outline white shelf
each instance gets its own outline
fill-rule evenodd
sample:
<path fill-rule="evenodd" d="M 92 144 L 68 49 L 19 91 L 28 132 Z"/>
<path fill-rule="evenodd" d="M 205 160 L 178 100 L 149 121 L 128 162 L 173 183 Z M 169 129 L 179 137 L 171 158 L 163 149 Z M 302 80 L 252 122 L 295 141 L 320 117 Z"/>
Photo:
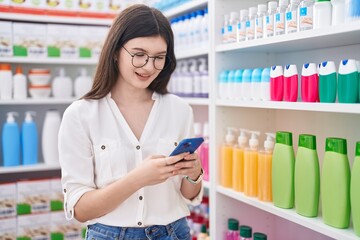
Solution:
<path fill-rule="evenodd" d="M 352 23 L 347 23 L 343 25 L 335 26 L 319 29 L 305 31 L 289 34 L 254 40 L 237 43 L 221 44 L 216 46 L 215 51 L 218 52 L 237 51 L 246 52 L 281 52 L 298 51 L 340 46 L 350 45 L 359 43 L 360 35 L 360 22 L 354 22 Z"/>
<path fill-rule="evenodd" d="M 339 229 L 331 227 L 323 223 L 321 217 L 314 218 L 310 218 L 304 217 L 296 213 L 295 209 L 283 209 L 275 207 L 272 203 L 261 202 L 255 198 L 247 197 L 242 193 L 237 192 L 220 186 L 217 187 L 217 192 L 252 206 L 275 215 L 283 218 L 289 221 L 296 223 L 314 231 L 330 237 L 335 239 L 350 240 L 358 240 L 359 238 L 354 234 L 353 230 L 349 229 Z"/>
<path fill-rule="evenodd" d="M 64 98 L 66 99 L 58 98 L 60 99 L 54 98 L 49 98 L 37 99 L 27 98 L 29 99 L 19 100 L 13 100 L 15 99 L 9 100 L 0 100 L 0 105 L 40 105 L 59 104 L 70 104 L 77 99 L 73 98 Z"/>
<path fill-rule="evenodd" d="M 33 22 L 46 23 L 63 23 L 72 24 L 91 25 L 106 26 L 110 26 L 112 22 L 112 19 L 94 18 L 79 17 L 69 16 L 70 17 L 62 16 L 58 16 L 40 15 L 34 14 L 12 13 L 6 13 L 2 12 L 1 14 L 0 12 L 0 19 L 4 20 L 15 21 Z"/>
<path fill-rule="evenodd" d="M 198 9 L 201 7 L 205 7 L 208 3 L 208 0 L 191 0 L 179 6 L 172 9 L 167 10 L 163 12 L 165 16 L 169 18 L 173 17 L 182 13 L 188 12 L 193 10 Z"/>
<path fill-rule="evenodd" d="M 95 65 L 98 63 L 98 59 L 85 59 L 79 58 L 75 59 L 57 58 L 38 58 L 18 57 L 0 57 L 0 62 L 3 63 L 8 63 L 37 64 L 51 64 L 72 65 Z"/>
<path fill-rule="evenodd" d="M 209 47 L 197 47 L 199 48 L 184 49 L 176 50 L 175 54 L 177 59 L 178 60 L 188 58 L 198 57 L 208 55 L 209 51 Z"/>
<path fill-rule="evenodd" d="M 38 164 L 34 165 L 19 166 L 13 167 L 0 167 L 0 174 L 19 173 L 26 172 L 43 171 L 60 170 L 60 165 L 51 165 L 41 164 Z"/>
<path fill-rule="evenodd" d="M 207 106 L 209 105 L 209 99 L 207 98 L 182 98 L 191 105 Z"/>
<path fill-rule="evenodd" d="M 356 114 L 360 114 L 360 104 L 353 104 L 331 103 L 317 103 L 299 102 L 261 101 L 245 101 L 223 100 L 216 100 L 216 105 L 219 106 L 235 107 L 258 108 L 269 109 L 290 110 L 309 111 L 324 112 L 347 113 Z"/>

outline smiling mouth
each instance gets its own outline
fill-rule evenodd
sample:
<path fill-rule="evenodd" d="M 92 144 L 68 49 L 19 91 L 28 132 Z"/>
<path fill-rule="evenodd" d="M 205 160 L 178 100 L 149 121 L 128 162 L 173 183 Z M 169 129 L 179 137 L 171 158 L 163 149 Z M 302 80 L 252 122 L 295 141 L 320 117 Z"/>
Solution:
<path fill-rule="evenodd" d="M 150 75 L 143 75 L 139 73 L 136 72 L 137 75 L 141 77 L 146 78 L 150 77 Z"/>

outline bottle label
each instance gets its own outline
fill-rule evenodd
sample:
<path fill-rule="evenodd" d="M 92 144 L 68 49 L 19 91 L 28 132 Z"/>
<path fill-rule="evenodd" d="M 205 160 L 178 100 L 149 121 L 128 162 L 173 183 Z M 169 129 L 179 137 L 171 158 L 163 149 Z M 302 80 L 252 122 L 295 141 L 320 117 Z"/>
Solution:
<path fill-rule="evenodd" d="M 257 18 L 256 19 L 256 38 L 262 38 L 263 36 L 263 18 L 261 17 Z"/>
<path fill-rule="evenodd" d="M 269 36 L 274 36 L 274 15 L 269 15 L 267 16 L 266 17 L 266 34 L 269 38 Z"/>
<path fill-rule="evenodd" d="M 297 32 L 297 11 L 290 11 L 292 12 L 287 12 L 286 15 L 286 21 L 287 33 L 290 33 Z"/>
<path fill-rule="evenodd" d="M 254 20 L 250 20 L 246 22 L 246 39 L 249 40 L 253 40 L 255 37 L 255 20 L 253 19 Z"/>
<path fill-rule="evenodd" d="M 246 36 L 246 22 L 241 22 L 238 24 L 237 33 L 237 40 L 238 42 L 243 41 L 245 40 Z"/>
<path fill-rule="evenodd" d="M 275 33 L 276 35 L 280 35 L 285 33 L 285 18 L 284 13 L 276 13 L 275 16 Z"/>
<path fill-rule="evenodd" d="M 228 42 L 236 42 L 237 38 L 236 37 L 236 31 L 237 25 L 235 24 L 233 25 L 229 25 L 228 28 Z"/>
<path fill-rule="evenodd" d="M 299 26 L 300 30 L 304 30 L 313 29 L 313 8 L 311 7 L 302 7 L 304 8 L 300 8 L 299 21 Z"/>

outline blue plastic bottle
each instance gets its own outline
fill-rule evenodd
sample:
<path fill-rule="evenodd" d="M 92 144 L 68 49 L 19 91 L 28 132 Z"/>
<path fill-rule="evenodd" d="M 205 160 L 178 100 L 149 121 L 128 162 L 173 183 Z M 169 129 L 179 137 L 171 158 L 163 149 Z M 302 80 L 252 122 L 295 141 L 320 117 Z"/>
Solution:
<path fill-rule="evenodd" d="M 8 112 L 7 115 L 7 120 L 5 124 L 3 125 L 2 134 L 2 139 L 3 159 L 3 163 L 4 167 L 15 166 L 21 165 L 20 164 L 20 133 L 18 125 L 15 121 L 14 116 L 19 114 L 16 112 Z"/>
<path fill-rule="evenodd" d="M 32 115 L 35 115 L 35 112 L 31 111 L 27 111 L 26 113 L 25 111 L 25 118 L 23 124 L 22 123 L 21 139 L 23 158 L 23 165 L 27 165 L 36 164 L 38 163 L 38 135 L 36 123 L 33 120 Z"/>

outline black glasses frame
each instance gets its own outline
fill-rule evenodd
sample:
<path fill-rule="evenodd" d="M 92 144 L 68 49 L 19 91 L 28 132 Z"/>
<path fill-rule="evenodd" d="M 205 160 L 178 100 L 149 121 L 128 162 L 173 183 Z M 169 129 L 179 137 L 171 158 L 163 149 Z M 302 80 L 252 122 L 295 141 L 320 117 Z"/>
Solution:
<path fill-rule="evenodd" d="M 148 63 L 149 59 L 152 58 L 153 60 L 153 64 L 154 68 L 158 70 L 162 70 L 166 68 L 169 64 L 168 63 L 170 60 L 170 58 L 166 55 L 150 56 L 147 54 L 143 52 L 141 52 L 142 55 L 146 55 L 147 57 L 147 58 L 142 66 L 135 66 L 134 63 L 134 57 L 138 55 L 136 54 L 140 54 L 140 52 L 138 53 L 133 54 L 128 51 L 124 46 L 122 46 L 126 51 L 132 58 L 132 65 L 136 68 L 140 68 L 144 66 Z M 162 56 L 166 58 L 165 60 L 164 67 L 160 69 L 155 66 L 155 60 L 160 56 Z"/>

